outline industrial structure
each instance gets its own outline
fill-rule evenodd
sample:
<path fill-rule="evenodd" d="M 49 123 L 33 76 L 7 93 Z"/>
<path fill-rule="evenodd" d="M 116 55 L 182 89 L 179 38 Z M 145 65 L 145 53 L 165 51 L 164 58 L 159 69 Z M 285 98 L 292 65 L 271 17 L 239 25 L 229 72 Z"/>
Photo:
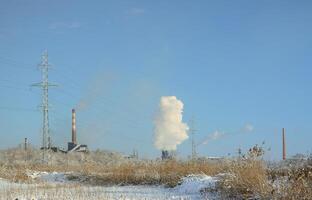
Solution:
<path fill-rule="evenodd" d="M 68 142 L 68 152 L 87 152 L 88 150 L 88 149 L 87 145 L 82 144 L 78 144 L 77 140 L 77 136 L 76 121 L 76 113 L 75 109 L 72 109 L 72 133 L 71 138 L 72 138 L 71 142 Z"/>
<path fill-rule="evenodd" d="M 285 128 L 283 128 L 282 131 L 282 142 L 283 150 L 282 148 L 283 154 L 282 159 L 285 160 L 286 160 L 286 148 L 285 133 Z"/>
<path fill-rule="evenodd" d="M 162 150 L 161 159 L 164 160 L 170 160 L 175 158 L 176 156 L 176 152 L 174 151 Z"/>
<path fill-rule="evenodd" d="M 42 144 L 41 148 L 42 152 L 42 161 L 47 162 L 46 150 L 51 150 L 55 152 L 60 151 L 65 153 L 68 152 L 88 152 L 88 146 L 84 144 L 79 144 L 77 140 L 76 117 L 76 113 L 75 109 L 72 109 L 72 121 L 71 140 L 68 144 L 67 151 L 61 149 L 57 147 L 52 147 L 52 140 L 50 135 L 49 120 L 49 88 L 57 85 L 50 83 L 48 78 L 49 76 L 49 70 L 51 65 L 49 64 L 48 53 L 47 51 L 43 51 L 41 63 L 39 65 L 39 69 L 41 70 L 42 78 L 41 82 L 33 84 L 32 86 L 40 87 L 42 90 L 42 102 L 41 106 L 43 115 L 42 116 Z M 190 127 L 189 132 L 192 140 L 191 158 L 196 160 L 197 156 L 195 137 L 196 131 L 194 123 L 194 118 L 190 122 Z M 285 127 L 282 130 L 282 159 L 286 161 L 286 148 Z M 176 156 L 174 151 L 162 150 L 161 155 L 162 160 L 172 159 Z M 24 143 L 24 150 L 26 151 L 28 148 L 28 142 L 26 137 Z M 138 158 L 137 152 L 135 152 L 128 158 Z M 239 155 L 241 154 L 241 150 L 239 150 Z"/>
<path fill-rule="evenodd" d="M 191 134 L 192 144 L 192 148 L 191 157 L 192 159 L 196 159 L 197 155 L 195 140 L 195 134 L 197 130 L 195 128 L 194 116 L 190 122 L 190 126 L 189 133 Z"/>
<path fill-rule="evenodd" d="M 68 151 L 63 150 L 58 147 L 52 146 L 52 140 L 50 135 L 49 120 L 49 98 L 48 100 L 49 94 L 49 88 L 58 85 L 54 84 L 51 84 L 48 79 L 49 75 L 49 70 L 51 66 L 49 63 L 48 52 L 44 51 L 42 55 L 41 62 L 39 65 L 39 69 L 41 70 L 42 77 L 42 81 L 38 83 L 32 84 L 32 86 L 39 87 L 42 89 L 42 102 L 41 106 L 43 115 L 42 124 L 42 145 L 40 149 L 42 150 L 42 160 L 44 163 L 48 162 L 47 153 L 48 150 L 55 152 L 59 151 L 64 153 L 69 152 L 77 151 L 78 152 L 87 152 L 88 150 L 87 145 L 77 144 L 76 125 L 76 116 L 75 109 L 72 109 L 72 141 L 68 143 Z M 27 142 L 27 138 L 25 138 L 24 144 L 24 148 L 26 151 L 28 147 Z"/>
<path fill-rule="evenodd" d="M 53 86 L 57 86 L 54 84 L 50 84 L 48 78 L 48 74 L 50 66 L 48 59 L 48 52 L 44 51 L 41 62 L 39 65 L 39 69 L 41 70 L 42 76 L 42 81 L 38 83 L 33 84 L 32 86 L 34 86 L 42 88 L 42 102 L 41 106 L 43 115 L 42 134 L 42 145 L 41 149 L 43 150 L 42 153 L 42 161 L 46 163 L 46 155 L 45 151 L 51 148 L 51 140 L 49 126 L 49 103 L 48 96 L 49 87 Z"/>

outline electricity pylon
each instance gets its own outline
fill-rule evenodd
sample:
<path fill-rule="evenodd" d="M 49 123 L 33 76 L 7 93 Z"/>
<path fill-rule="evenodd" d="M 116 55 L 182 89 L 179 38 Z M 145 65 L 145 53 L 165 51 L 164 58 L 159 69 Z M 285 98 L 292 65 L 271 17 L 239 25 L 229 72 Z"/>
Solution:
<path fill-rule="evenodd" d="M 192 144 L 192 154 L 191 156 L 192 160 L 196 158 L 197 156 L 196 148 L 195 139 L 195 135 L 197 130 L 195 128 L 195 124 L 194 119 L 193 117 L 190 121 L 190 126 L 189 133 L 191 134 Z"/>
<path fill-rule="evenodd" d="M 48 161 L 46 159 L 46 155 L 45 151 L 51 147 L 51 142 L 49 126 L 49 103 L 48 96 L 49 87 L 53 86 L 57 86 L 54 84 L 50 84 L 48 80 L 48 74 L 50 66 L 51 66 L 48 61 L 48 53 L 46 49 L 42 55 L 41 59 L 42 59 L 40 64 L 38 65 L 42 75 L 42 81 L 38 83 L 31 85 L 34 86 L 41 87 L 42 89 L 42 102 L 41 106 L 43 115 L 42 134 L 42 161 L 44 162 Z"/>

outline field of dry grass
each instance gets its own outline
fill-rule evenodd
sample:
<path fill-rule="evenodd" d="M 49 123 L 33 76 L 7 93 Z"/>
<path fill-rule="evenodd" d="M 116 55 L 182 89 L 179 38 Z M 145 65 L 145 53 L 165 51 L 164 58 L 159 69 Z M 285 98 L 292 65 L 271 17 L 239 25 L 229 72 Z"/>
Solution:
<path fill-rule="evenodd" d="M 290 165 L 293 167 L 286 165 L 274 167 L 270 167 L 261 159 L 261 155 L 256 155 L 252 152 L 248 154 L 243 158 L 237 159 L 226 159 L 216 162 L 212 162 L 208 160 L 190 160 L 186 161 L 170 160 L 164 161 L 127 159 L 118 154 L 114 154 L 109 152 L 91 152 L 88 154 L 76 154 L 50 153 L 50 163 L 42 164 L 40 160 L 40 151 L 36 150 L 30 150 L 27 152 L 15 149 L 8 150 L 0 152 L 0 177 L 17 182 L 32 182 L 27 173 L 28 171 L 67 172 L 72 172 L 68 179 L 81 179 L 83 184 L 93 186 L 122 185 L 165 185 L 169 187 L 173 187 L 177 185 L 183 177 L 192 174 L 204 174 L 212 176 L 222 173 L 224 174 L 218 184 L 218 189 L 224 199 L 247 199 L 253 197 L 264 199 L 311 199 L 312 195 L 312 172 L 311 161 L 307 161 L 299 166 Z"/>
<path fill-rule="evenodd" d="M 121 184 L 164 184 L 170 186 L 176 185 L 181 178 L 191 174 L 201 174 L 214 175 L 224 171 L 222 163 L 209 163 L 205 161 L 185 161 L 169 160 L 165 161 L 149 160 L 139 160 L 127 159 L 118 154 L 116 154 L 105 152 L 92 152 L 88 154 L 74 153 L 69 154 L 57 153 L 50 153 L 51 160 L 46 164 L 42 164 L 40 158 L 40 153 L 38 150 L 34 150 L 27 152 L 28 156 L 25 160 L 25 152 L 21 150 L 11 149 L 0 153 L 0 177 L 16 181 L 28 181 L 27 171 L 42 171 L 51 172 L 55 171 L 60 172 L 73 172 L 73 179 L 75 175 L 80 176 L 84 176 L 87 182 L 94 185 Z"/>
<path fill-rule="evenodd" d="M 91 189 L 84 187 L 71 185 L 71 186 L 61 185 L 63 186 L 53 186 L 45 184 L 37 185 L 36 186 L 28 185 L 21 187 L 8 186 L 4 188 L 1 188 L 1 195 L 0 199 L 47 199 L 45 200 L 54 199 L 74 199 L 72 198 L 79 199 L 101 199 L 106 200 L 104 199 L 109 199 L 107 195 L 101 193 Z"/>
<path fill-rule="evenodd" d="M 226 166 L 228 167 L 227 171 L 228 175 L 223 177 L 218 185 L 222 194 L 224 199 L 248 199 L 257 197 L 259 199 L 287 199 L 292 200 L 299 199 L 303 199 L 307 200 L 312 199 L 312 160 L 299 160 L 277 163 L 272 166 L 270 166 L 262 160 L 258 159 L 259 155 L 255 155 L 255 152 L 250 152 L 244 159 L 233 160 Z"/>

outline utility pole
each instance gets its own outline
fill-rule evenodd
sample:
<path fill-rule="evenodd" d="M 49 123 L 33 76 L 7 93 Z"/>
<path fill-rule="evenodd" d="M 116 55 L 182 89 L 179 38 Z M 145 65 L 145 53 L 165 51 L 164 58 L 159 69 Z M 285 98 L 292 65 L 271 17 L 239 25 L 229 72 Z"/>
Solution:
<path fill-rule="evenodd" d="M 238 154 L 240 160 L 242 156 L 242 150 L 240 146 L 238 149 Z"/>
<path fill-rule="evenodd" d="M 192 153 L 191 157 L 193 161 L 197 156 L 196 147 L 195 139 L 195 135 L 197 130 L 195 128 L 194 116 L 190 121 L 190 127 L 189 132 L 191 135 L 192 149 Z"/>
<path fill-rule="evenodd" d="M 24 138 L 24 151 L 27 151 L 27 145 L 28 141 L 27 143 L 27 138 Z"/>
<path fill-rule="evenodd" d="M 286 160 L 286 143 L 285 139 L 286 141 L 285 136 L 285 128 L 283 128 L 282 131 L 282 143 L 283 147 L 282 151 L 283 149 L 283 154 L 282 159 L 285 160 Z"/>
<path fill-rule="evenodd" d="M 48 161 L 46 159 L 46 150 L 50 148 L 51 146 L 51 140 L 49 131 L 49 106 L 48 95 L 49 87 L 53 86 L 57 86 L 56 85 L 50 84 L 48 80 L 48 74 L 50 66 L 51 66 L 48 61 L 48 53 L 46 49 L 43 54 L 41 58 L 41 63 L 38 65 L 42 75 L 42 81 L 38 83 L 31 85 L 42 88 L 42 102 L 41 106 L 43 115 L 42 134 L 42 161 L 44 162 Z"/>
<path fill-rule="evenodd" d="M 25 164 L 26 164 L 28 157 L 27 148 L 28 150 L 28 143 L 27 138 L 24 138 L 24 154 Z"/>

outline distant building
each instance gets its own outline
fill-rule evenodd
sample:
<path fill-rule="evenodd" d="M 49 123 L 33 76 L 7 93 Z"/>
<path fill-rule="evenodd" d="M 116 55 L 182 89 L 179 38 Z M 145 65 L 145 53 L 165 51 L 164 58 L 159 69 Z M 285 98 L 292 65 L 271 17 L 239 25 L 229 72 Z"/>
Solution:
<path fill-rule="evenodd" d="M 162 152 L 161 156 L 162 160 L 166 160 L 175 159 L 176 157 L 176 152 L 174 151 L 162 150 Z"/>
<path fill-rule="evenodd" d="M 87 145 L 81 144 L 76 144 L 72 142 L 69 142 L 68 145 L 68 152 L 87 152 L 88 150 L 88 149 Z"/>

